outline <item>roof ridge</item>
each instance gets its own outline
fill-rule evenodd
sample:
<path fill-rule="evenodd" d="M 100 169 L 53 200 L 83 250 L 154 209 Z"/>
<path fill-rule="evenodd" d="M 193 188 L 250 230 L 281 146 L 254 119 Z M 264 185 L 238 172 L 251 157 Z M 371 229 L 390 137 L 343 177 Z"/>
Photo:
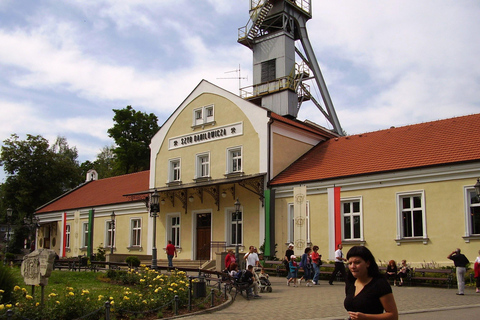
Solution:
<path fill-rule="evenodd" d="M 110 177 L 102 178 L 103 179 L 92 180 L 95 181 L 103 181 L 107 180 L 112 179 L 123 177 L 129 176 L 137 174 L 149 172 L 151 170 L 147 169 L 149 170 L 144 170 L 136 172 L 124 174 Z"/>
<path fill-rule="evenodd" d="M 455 116 L 450 118 L 446 118 L 433 120 L 422 122 L 409 124 L 398 126 L 392 126 L 388 128 L 381 129 L 370 131 L 357 133 L 353 134 L 349 134 L 343 137 L 362 135 L 363 134 L 382 132 L 383 131 L 397 129 L 405 128 L 415 126 L 437 122 L 441 122 L 468 117 L 478 115 L 480 115 L 480 113 L 473 113 L 467 115 Z"/>
<path fill-rule="evenodd" d="M 88 180 L 90 181 L 86 181 L 73 188 L 72 188 L 48 202 L 35 209 L 35 211 L 38 211 L 56 201 L 64 197 L 82 187 L 96 180 Z"/>

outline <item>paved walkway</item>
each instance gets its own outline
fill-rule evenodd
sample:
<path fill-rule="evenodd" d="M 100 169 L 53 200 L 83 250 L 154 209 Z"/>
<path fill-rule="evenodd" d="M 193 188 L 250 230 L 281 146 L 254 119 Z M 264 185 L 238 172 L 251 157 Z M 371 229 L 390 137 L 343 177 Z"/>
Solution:
<path fill-rule="evenodd" d="M 284 277 L 269 277 L 272 283 L 273 293 L 261 293 L 262 298 L 247 300 L 238 294 L 236 299 L 230 306 L 212 313 L 191 316 L 186 318 L 205 319 L 218 319 L 222 320 L 248 318 L 256 317 L 262 320 L 273 319 L 338 319 L 347 319 L 347 314 L 343 306 L 344 294 L 344 285 L 338 281 L 331 286 L 325 281 L 321 281 L 319 286 L 307 287 L 303 284 L 298 287 L 287 287 Z M 456 296 L 456 289 L 421 287 L 404 287 L 392 287 L 394 295 L 400 315 L 400 319 L 451 319 L 455 317 L 462 319 L 469 319 L 480 318 L 480 294 L 476 294 L 474 288 L 468 287 L 464 296 Z"/>

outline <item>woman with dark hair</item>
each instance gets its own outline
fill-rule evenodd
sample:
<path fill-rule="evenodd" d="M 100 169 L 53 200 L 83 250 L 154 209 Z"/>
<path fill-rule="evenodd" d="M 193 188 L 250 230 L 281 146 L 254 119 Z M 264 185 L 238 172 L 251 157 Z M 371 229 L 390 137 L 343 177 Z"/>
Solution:
<path fill-rule="evenodd" d="M 397 266 L 395 261 L 394 260 L 390 260 L 387 266 L 386 272 L 386 276 L 388 280 L 393 280 L 394 284 L 394 286 L 396 286 L 397 278 Z"/>
<path fill-rule="evenodd" d="M 398 312 L 391 287 L 386 279 L 380 272 L 377 264 L 373 255 L 368 248 L 361 246 L 354 246 L 347 252 L 348 270 L 345 292 L 346 296 L 344 303 L 345 309 L 348 311 L 350 319 L 391 319 L 395 320 L 398 319 Z"/>
<path fill-rule="evenodd" d="M 321 257 L 322 257 L 318 252 L 319 248 L 316 244 L 314 247 L 313 245 L 313 251 L 311 254 L 312 264 L 314 273 L 313 278 L 313 283 L 314 285 L 318 285 L 320 283 L 318 283 L 320 272 L 320 265 L 322 264 Z"/>
<path fill-rule="evenodd" d="M 311 249 L 312 248 L 309 247 L 305 248 L 304 253 L 301 258 L 300 265 L 303 268 L 304 274 L 301 279 L 300 278 L 299 285 L 303 279 L 306 283 L 307 288 L 308 287 L 312 286 L 313 271 L 312 260 L 311 256 L 310 255 Z"/>
<path fill-rule="evenodd" d="M 283 260 L 285 268 L 287 272 L 287 285 L 289 285 L 291 277 L 290 266 L 289 267 L 290 258 L 293 254 L 294 256 L 294 250 L 293 252 L 294 244 L 292 243 L 290 243 L 285 253 L 284 260 Z"/>

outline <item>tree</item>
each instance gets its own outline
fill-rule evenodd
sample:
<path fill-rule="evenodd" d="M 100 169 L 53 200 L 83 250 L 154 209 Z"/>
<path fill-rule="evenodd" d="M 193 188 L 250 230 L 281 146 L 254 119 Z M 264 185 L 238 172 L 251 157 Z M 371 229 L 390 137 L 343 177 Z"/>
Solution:
<path fill-rule="evenodd" d="M 96 170 L 98 174 L 99 179 L 101 179 L 116 176 L 120 174 L 117 171 L 118 166 L 116 165 L 117 159 L 114 151 L 115 147 L 113 146 L 106 146 L 102 148 L 100 153 L 97 155 L 97 159 L 93 162 L 87 160 L 81 164 L 82 176 L 85 177 L 88 171 L 92 169 Z"/>
<path fill-rule="evenodd" d="M 125 174 L 149 169 L 150 165 L 150 151 L 149 147 L 151 139 L 159 129 L 158 123 L 158 119 L 153 113 L 147 114 L 139 111 L 135 111 L 130 105 L 123 109 L 113 109 L 115 114 L 114 119 L 114 126 L 107 131 L 110 137 L 114 139 L 116 146 L 114 150 L 117 157 L 117 164 L 121 173 Z"/>
<path fill-rule="evenodd" d="M 14 210 L 13 224 L 20 225 L 24 217 L 31 218 L 37 208 L 66 192 L 66 191 L 79 185 L 82 181 L 79 164 L 77 160 L 78 154 L 77 149 L 69 147 L 67 141 L 64 137 L 59 137 L 51 147 L 46 139 L 38 135 L 27 135 L 27 140 L 20 140 L 18 135 L 13 134 L 10 138 L 4 141 L 4 145 L 1 147 L 0 162 L 7 174 L 7 178 L 1 189 L 1 210 L 6 210 L 7 206 Z M 17 239 L 16 244 L 21 243 L 22 239 Z M 20 229 L 17 234 L 21 234 Z"/>

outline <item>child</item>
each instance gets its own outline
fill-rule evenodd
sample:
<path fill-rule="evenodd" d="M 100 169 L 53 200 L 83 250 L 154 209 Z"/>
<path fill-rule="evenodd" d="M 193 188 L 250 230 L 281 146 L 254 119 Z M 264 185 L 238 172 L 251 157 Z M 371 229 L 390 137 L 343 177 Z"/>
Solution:
<path fill-rule="evenodd" d="M 268 278 L 269 278 L 269 276 L 265 271 L 263 267 L 262 266 L 261 271 L 259 276 L 259 280 L 260 280 L 262 284 L 269 285 L 267 286 L 271 285 L 271 284 Z"/>
<path fill-rule="evenodd" d="M 295 287 L 297 287 L 297 282 L 298 266 L 295 260 L 296 258 L 296 256 L 295 255 L 291 255 L 289 264 L 290 274 L 291 272 L 291 277 L 288 281 L 287 286 L 288 284 L 288 287 L 293 280 L 294 286 Z"/>
<path fill-rule="evenodd" d="M 269 275 L 265 272 L 264 267 L 261 267 L 260 278 L 267 278 L 268 280 Z"/>

